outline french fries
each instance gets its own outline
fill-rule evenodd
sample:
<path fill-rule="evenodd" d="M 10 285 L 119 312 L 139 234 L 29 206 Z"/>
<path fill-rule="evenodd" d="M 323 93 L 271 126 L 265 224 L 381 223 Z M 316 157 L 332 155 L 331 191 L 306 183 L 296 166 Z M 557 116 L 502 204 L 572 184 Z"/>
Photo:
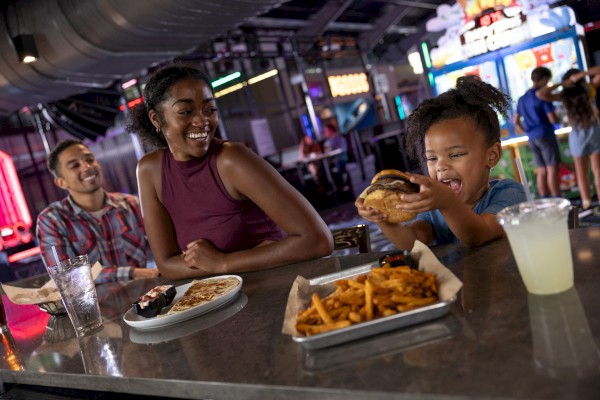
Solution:
<path fill-rule="evenodd" d="M 382 267 L 372 269 L 368 274 L 358 276 L 354 279 L 343 279 L 335 282 L 336 290 L 322 299 L 313 292 L 311 306 L 299 313 L 296 319 L 296 330 L 307 336 L 345 327 L 358 323 L 410 310 L 433 303 L 438 300 L 438 288 L 435 275 L 431 273 L 415 270 L 404 266 L 392 268 L 388 263 Z"/>

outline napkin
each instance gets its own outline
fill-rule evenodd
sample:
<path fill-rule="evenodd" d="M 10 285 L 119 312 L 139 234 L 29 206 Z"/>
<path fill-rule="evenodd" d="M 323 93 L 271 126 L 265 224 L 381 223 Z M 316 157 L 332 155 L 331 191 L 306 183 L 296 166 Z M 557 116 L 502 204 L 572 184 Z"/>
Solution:
<path fill-rule="evenodd" d="M 2 285 L 4 292 L 13 303 L 23 305 L 37 304 L 57 301 L 62 299 L 56 285 L 52 279 L 51 279 L 39 288 L 24 288 L 3 284 Z M 101 263 L 97 262 L 91 267 L 92 274 L 92 278 L 96 279 L 102 269 Z"/>
<path fill-rule="evenodd" d="M 445 301 L 454 297 L 462 287 L 462 282 L 447 268 L 443 265 L 426 245 L 416 240 L 410 255 L 417 262 L 419 270 L 436 274 L 436 280 L 439 288 L 438 297 L 440 301 Z M 312 293 L 316 291 L 322 299 L 336 288 L 334 284 L 320 286 L 318 291 L 316 287 L 310 287 L 309 280 L 299 275 L 294 282 L 290 291 L 286 308 L 283 326 L 282 333 L 292 335 L 299 335 L 295 327 L 297 314 L 304 309 L 310 304 Z"/>

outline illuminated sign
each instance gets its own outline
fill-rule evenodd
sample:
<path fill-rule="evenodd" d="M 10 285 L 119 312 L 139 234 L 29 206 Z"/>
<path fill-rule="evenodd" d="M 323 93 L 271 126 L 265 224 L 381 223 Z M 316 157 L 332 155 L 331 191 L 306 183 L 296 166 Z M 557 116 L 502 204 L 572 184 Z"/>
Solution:
<path fill-rule="evenodd" d="M 482 16 L 478 19 L 478 26 L 488 26 L 501 20 L 505 18 L 501 10 L 499 10 Z"/>
<path fill-rule="evenodd" d="M 510 7 L 520 6 L 519 1 L 513 0 L 463 0 L 456 2 L 463 8 L 467 21 L 472 19 L 483 12 L 488 9 L 494 9 Z"/>
<path fill-rule="evenodd" d="M 520 13 L 511 17 L 507 17 L 502 10 L 497 10 L 479 17 L 476 21 L 473 28 L 465 32 L 461 36 L 462 51 L 464 57 L 468 58 L 507 47 L 526 40 L 530 38 L 530 34 L 526 22 L 526 17 Z"/>
<path fill-rule="evenodd" d="M 355 74 L 350 74 L 331 76 L 328 77 L 328 81 L 331 93 L 333 97 L 345 96 L 369 92 L 370 88 L 366 73 L 357 73 Z"/>

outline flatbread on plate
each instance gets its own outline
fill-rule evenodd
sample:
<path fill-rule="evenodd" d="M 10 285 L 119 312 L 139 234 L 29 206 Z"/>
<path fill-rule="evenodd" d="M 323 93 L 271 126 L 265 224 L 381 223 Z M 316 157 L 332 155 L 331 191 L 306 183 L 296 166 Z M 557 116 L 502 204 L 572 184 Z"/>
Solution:
<path fill-rule="evenodd" d="M 165 315 L 170 315 L 185 311 L 199 305 L 207 303 L 229 292 L 239 285 L 241 283 L 237 278 L 231 277 L 219 278 L 203 280 L 194 280 L 183 296 L 175 303 Z"/>

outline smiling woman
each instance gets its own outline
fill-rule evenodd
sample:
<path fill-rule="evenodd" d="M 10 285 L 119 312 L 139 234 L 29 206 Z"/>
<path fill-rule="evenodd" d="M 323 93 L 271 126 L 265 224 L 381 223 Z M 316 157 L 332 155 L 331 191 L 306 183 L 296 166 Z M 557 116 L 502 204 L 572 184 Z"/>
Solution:
<path fill-rule="evenodd" d="M 209 79 L 199 71 L 190 67 L 171 66 L 158 71 L 148 81 L 144 90 L 145 101 L 134 108 L 129 116 L 129 129 L 160 149 L 145 155 L 138 164 L 138 182 L 146 230 L 152 251 L 161 274 L 171 279 L 181 279 L 206 275 L 264 269 L 331 254 L 333 242 L 328 228 L 308 201 L 279 175 L 268 163 L 241 144 L 214 138 L 219 122 L 217 106 Z"/>

